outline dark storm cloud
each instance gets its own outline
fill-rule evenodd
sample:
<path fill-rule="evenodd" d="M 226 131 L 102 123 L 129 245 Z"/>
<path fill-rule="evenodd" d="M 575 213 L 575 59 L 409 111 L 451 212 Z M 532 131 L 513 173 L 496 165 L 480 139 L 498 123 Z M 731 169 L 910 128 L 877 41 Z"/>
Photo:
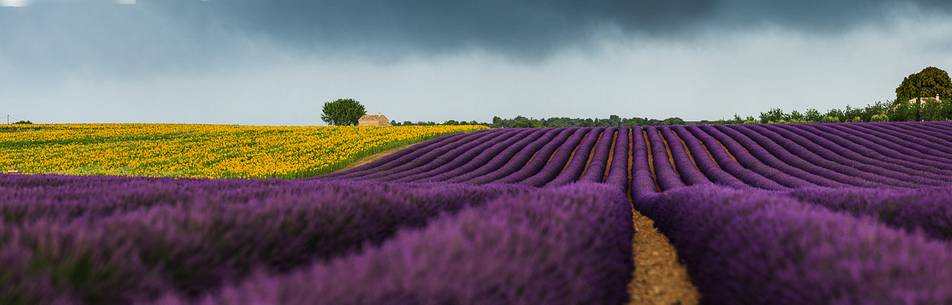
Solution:
<path fill-rule="evenodd" d="M 207 3 L 210 16 L 242 30 L 258 33 L 292 45 L 308 47 L 356 47 L 378 52 L 409 51 L 443 52 L 475 47 L 519 55 L 535 55 L 547 53 L 560 47 L 589 39 L 603 26 L 617 27 L 626 32 L 654 33 L 671 31 L 697 22 L 714 11 L 714 3 L 703 0 L 651 1 L 543 1 L 539 0 L 521 1 L 492 0 L 482 1 L 450 1 L 440 0 L 418 1 L 238 1 Z"/>
<path fill-rule="evenodd" d="M 476 49 L 519 60 L 540 60 L 567 47 L 584 47 L 601 38 L 644 42 L 640 39 L 683 40 L 698 36 L 715 37 L 721 33 L 748 31 L 767 25 L 816 34 L 840 33 L 857 26 L 887 22 L 895 10 L 912 10 L 915 14 L 926 12 L 947 14 L 952 6 L 952 0 L 920 0 L 904 2 L 884 0 L 847 0 L 843 1 L 673 0 L 666 1 L 622 0 L 591 1 L 579 0 L 488 0 L 476 1 L 454 0 L 381 1 L 359 0 L 138 0 L 138 5 L 118 5 L 109 0 L 33 0 L 27 8 L 0 8 L 0 63 L 29 67 L 29 71 L 50 76 L 48 72 L 82 73 L 148 74 L 201 68 L 229 62 L 236 55 L 251 57 L 279 49 L 313 56 L 351 54 L 386 61 L 409 56 L 442 55 Z"/>
<path fill-rule="evenodd" d="M 494 115 L 567 116 L 680 116 L 690 119 L 714 119 L 780 107 L 786 109 L 842 107 L 844 103 L 857 106 L 894 95 L 895 82 L 925 66 L 952 67 L 948 54 L 952 46 L 951 1 L 925 0 L 758 1 L 750 0 L 601 1 L 537 0 L 519 1 L 399 0 L 379 1 L 354 0 L 29 0 L 0 0 L 0 109 L 17 117 L 49 122 L 153 122 L 314 124 L 321 101 L 350 96 L 366 102 L 369 111 L 384 112 L 399 120 L 489 119 Z"/>
<path fill-rule="evenodd" d="M 205 2 L 183 0 L 151 4 L 143 0 L 142 4 L 159 5 L 178 12 L 191 11 L 191 18 L 225 25 L 230 29 L 259 35 L 294 47 L 356 49 L 373 53 L 424 52 L 450 52 L 472 47 L 519 56 L 536 56 L 548 54 L 562 47 L 588 43 L 603 30 L 610 29 L 627 35 L 681 39 L 699 31 L 743 30 L 764 25 L 770 25 L 819 34 L 838 33 L 856 26 L 886 21 L 894 10 L 914 8 L 922 12 L 936 12 L 947 13 L 952 6 L 952 1 L 936 0 L 901 1 L 881 0 L 856 0 L 838 1 L 816 0 L 792 1 L 730 0 L 671 0 L 667 1 L 621 0 L 592 1 L 578 0 L 485 0 L 481 1 L 437 0 L 397 1 L 344 0 L 340 1 L 314 0 L 216 0 Z"/>

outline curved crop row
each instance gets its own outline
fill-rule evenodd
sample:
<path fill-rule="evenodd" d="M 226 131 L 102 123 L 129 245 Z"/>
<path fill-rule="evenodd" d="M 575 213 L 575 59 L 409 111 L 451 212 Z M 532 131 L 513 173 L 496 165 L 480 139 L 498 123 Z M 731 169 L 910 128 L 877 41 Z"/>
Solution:
<path fill-rule="evenodd" d="M 624 195 L 605 186 L 578 184 L 510 197 L 502 197 L 484 206 L 442 218 L 423 230 L 403 233 L 378 248 L 353 256 L 313 266 L 285 275 L 262 275 L 194 302 L 169 296 L 157 304 L 613 304 L 624 304 L 628 297 L 626 291 L 631 263 L 632 222 L 628 203 Z"/>
<path fill-rule="evenodd" d="M 747 191 L 708 186 L 698 186 L 642 197 L 639 206 L 672 241 L 685 263 L 706 304 L 792 304 L 949 304 L 952 300 L 952 286 L 947 285 L 952 279 L 952 249 L 948 244 L 930 240 L 922 236 L 892 229 L 864 218 L 858 218 L 805 204 L 786 196 L 764 191 Z"/>
<path fill-rule="evenodd" d="M 944 186 L 952 182 L 952 137 L 942 132 L 952 128 L 952 123 L 933 122 L 929 123 L 889 123 L 782 125 L 703 125 L 598 129 L 546 129 L 542 130 L 502 129 L 432 141 L 396 157 L 340 174 L 322 178 L 406 182 L 452 182 L 481 184 L 496 183 L 525 184 L 534 186 L 561 185 L 577 181 L 599 182 L 622 186 L 628 178 L 628 160 L 634 153 L 631 147 L 636 141 L 644 141 L 650 157 L 649 169 L 662 191 L 708 183 L 735 188 L 753 188 L 780 191 L 817 187 L 840 188 L 911 188 Z"/>
<path fill-rule="evenodd" d="M 0 214 L 0 260 L 6 263 L 0 274 L 0 299 L 5 304 L 43 304 L 61 302 L 76 302 L 88 304 L 118 304 L 150 299 L 170 291 L 195 296 L 229 282 L 236 282 L 256 269 L 283 272 L 313 262 L 344 256 L 382 242 L 402 230 L 422 227 L 437 216 L 479 206 L 496 197 L 527 192 L 526 188 L 515 186 L 478 187 L 463 185 L 400 185 L 353 182 L 326 182 L 236 181 L 24 176 L 0 178 Z"/>

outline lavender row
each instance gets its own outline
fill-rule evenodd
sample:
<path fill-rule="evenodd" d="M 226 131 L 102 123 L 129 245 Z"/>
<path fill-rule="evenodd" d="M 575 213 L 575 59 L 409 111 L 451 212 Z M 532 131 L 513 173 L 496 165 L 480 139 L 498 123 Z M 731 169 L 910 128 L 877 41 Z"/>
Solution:
<path fill-rule="evenodd" d="M 926 149 L 907 140 L 866 128 L 862 125 L 858 124 L 854 124 L 845 129 L 838 126 L 817 126 L 818 132 L 830 132 L 845 135 L 851 138 L 863 141 L 869 143 L 873 143 L 868 147 L 881 149 L 884 148 L 897 152 L 919 160 L 924 164 L 940 168 L 947 169 L 949 160 L 941 157 L 936 152 Z"/>
<path fill-rule="evenodd" d="M 169 295 L 158 304 L 482 304 L 625 304 L 628 299 L 626 289 L 633 266 L 631 261 L 633 229 L 629 205 L 623 193 L 604 185 L 577 184 L 517 196 L 500 198 L 483 207 L 465 210 L 457 215 L 444 217 L 420 231 L 406 231 L 379 247 L 356 255 L 319 264 L 288 274 L 275 275 L 266 273 L 198 300 Z"/>
<path fill-rule="evenodd" d="M 453 145 L 444 145 L 428 150 L 423 154 L 414 158 L 407 162 L 394 167 L 388 170 L 378 171 L 361 176 L 360 179 L 373 179 L 384 178 L 390 175 L 399 174 L 443 160 L 450 156 L 464 152 L 488 140 L 506 135 L 509 131 L 504 130 L 500 131 L 479 133 L 465 137 Z"/>
<path fill-rule="evenodd" d="M 669 152 L 679 173 L 685 184 L 690 185 L 711 184 L 712 182 L 700 169 L 695 157 L 689 154 L 687 150 L 686 143 L 679 137 L 668 127 L 663 127 L 659 128 L 651 128 L 659 131 L 664 139 L 668 142 Z"/>
<path fill-rule="evenodd" d="M 844 183 L 852 182 L 851 177 L 814 164 L 805 160 L 797 155 L 789 152 L 786 148 L 757 133 L 751 132 L 742 126 L 738 128 L 717 128 L 718 135 L 740 145 L 757 159 L 773 169 L 801 179 L 800 181 L 790 181 L 789 183 L 796 187 L 807 187 L 812 185 L 830 187 L 842 187 L 848 185 Z"/>
<path fill-rule="evenodd" d="M 419 177 L 429 172 L 434 172 L 444 168 L 448 165 L 455 168 L 460 166 L 480 153 L 500 143 L 505 143 L 510 140 L 517 137 L 521 131 L 508 130 L 505 132 L 501 132 L 495 137 L 472 141 L 452 151 L 448 152 L 425 164 L 406 170 L 390 174 L 379 179 L 389 181 L 403 181 L 407 180 L 414 181 L 417 179 L 411 179 L 415 176 Z"/>
<path fill-rule="evenodd" d="M 692 185 L 715 184 L 738 188 L 751 188 L 779 191 L 818 187 L 839 188 L 862 187 L 911 188 L 944 186 L 952 182 L 952 163 L 952 149 L 944 147 L 952 143 L 952 135 L 944 134 L 952 125 L 932 123 L 858 124 L 690 126 L 601 129 L 495 130 L 434 140 L 401 157 L 328 178 L 407 182 L 439 182 L 525 184 L 533 186 L 562 185 L 577 182 L 601 182 L 623 187 L 633 178 L 628 175 L 639 168 L 628 169 L 628 159 L 636 153 L 630 148 L 640 135 L 651 158 L 647 168 L 662 190 L 670 190 Z"/>
<path fill-rule="evenodd" d="M 694 135 L 689 132 L 682 126 L 678 126 L 673 128 L 675 132 L 674 135 L 679 139 L 683 140 L 688 148 L 690 153 L 695 161 L 697 166 L 710 180 L 716 184 L 739 188 L 747 188 L 747 184 L 721 168 L 719 164 L 715 161 L 712 155 L 707 149 Z M 668 139 L 675 139 L 673 137 Z"/>
<path fill-rule="evenodd" d="M 952 279 L 952 251 L 947 244 L 930 240 L 922 235 L 895 230 L 869 220 L 835 212 L 797 201 L 789 197 L 765 191 L 739 190 L 709 186 L 696 186 L 640 197 L 638 208 L 654 220 L 656 225 L 673 242 L 706 304 L 949 304 L 952 300 L 952 287 L 947 285 Z"/>
<path fill-rule="evenodd" d="M 749 185 L 754 187 L 772 190 L 780 190 L 789 188 L 758 173 L 751 169 L 744 166 L 736 159 L 735 152 L 731 152 L 720 142 L 703 130 L 699 128 L 688 128 L 687 130 L 699 139 L 714 158 L 723 170 L 731 174 Z"/>
<path fill-rule="evenodd" d="M 583 174 L 578 180 L 582 182 L 601 182 L 605 179 L 606 167 L 608 164 L 612 149 L 615 143 L 615 137 L 623 133 L 618 129 L 607 129 L 598 141 L 598 144 L 588 162 L 588 166 L 583 170 Z"/>
<path fill-rule="evenodd" d="M 594 135 L 589 135 L 596 129 L 579 129 L 548 158 L 539 171 L 518 183 L 533 186 L 543 186 L 560 174 L 562 173 L 582 142 L 594 137 Z"/>
<path fill-rule="evenodd" d="M 855 135 L 835 129 L 823 130 L 823 131 L 813 128 L 797 128 L 789 131 L 794 132 L 804 133 L 815 138 L 819 138 L 826 144 L 834 144 L 830 147 L 842 146 L 848 149 L 837 150 L 848 154 L 848 152 L 855 152 L 876 160 L 889 160 L 889 162 L 884 162 L 884 166 L 897 170 L 910 169 L 920 174 L 933 175 L 942 175 L 942 169 L 949 169 L 947 163 L 925 160 L 919 156 L 913 156 L 895 150 L 898 146 L 892 146 L 893 142 L 888 145 L 880 145 L 863 138 L 862 135 Z M 859 157 L 851 153 L 848 158 Z M 817 133 L 822 133 L 823 137 L 818 137 Z"/>
<path fill-rule="evenodd" d="M 909 170 L 885 161 L 866 156 L 874 155 L 870 149 L 862 145 L 857 145 L 848 139 L 840 138 L 836 134 L 827 133 L 821 136 L 812 133 L 803 128 L 792 128 L 768 126 L 755 126 L 743 129 L 746 133 L 760 137 L 762 142 L 770 142 L 782 149 L 787 150 L 807 163 L 797 165 L 803 168 L 809 166 L 817 169 L 811 170 L 824 176 L 852 186 L 860 186 L 867 187 L 888 185 L 898 183 L 895 179 L 875 177 L 851 168 L 863 163 L 875 166 L 883 171 L 878 172 L 889 175 L 890 171 L 908 174 Z M 815 161 L 816 155 L 828 161 Z"/>
<path fill-rule="evenodd" d="M 619 130 L 615 143 L 611 158 L 610 167 L 605 182 L 606 184 L 623 189 L 626 187 L 628 180 L 628 157 L 630 149 L 629 144 L 629 138 L 631 140 L 633 129 L 624 128 Z"/>
<path fill-rule="evenodd" d="M 759 159 L 753 155 L 750 151 L 735 140 L 712 126 L 702 126 L 698 129 L 702 130 L 714 139 L 720 142 L 742 166 L 761 176 L 785 187 L 792 188 L 798 188 L 812 186 L 816 185 L 798 177 L 793 176 L 786 171 L 765 164 Z"/>
<path fill-rule="evenodd" d="M 911 177 L 911 176 L 893 172 L 878 166 L 863 163 L 858 160 L 853 160 L 844 158 L 831 149 L 815 144 L 805 143 L 806 147 L 800 146 L 789 138 L 781 137 L 779 135 L 769 132 L 763 134 L 771 138 L 776 141 L 782 146 L 812 163 L 834 171 L 853 176 L 871 182 L 880 186 L 907 187 L 915 187 L 917 184 L 905 181 Z M 928 185 L 930 183 L 926 180 L 914 181 Z"/>
<path fill-rule="evenodd" d="M 445 179 L 449 182 L 459 182 L 470 181 L 478 177 L 481 177 L 497 171 L 508 163 L 522 151 L 530 151 L 542 145 L 553 138 L 557 134 L 557 130 L 547 130 L 541 133 L 537 133 L 535 137 L 527 137 L 514 145 L 507 148 L 499 154 L 491 157 L 487 162 L 480 166 L 458 176 L 450 176 Z M 425 181 L 437 179 L 432 179 L 424 179 Z"/>
<path fill-rule="evenodd" d="M 952 153 L 952 149 L 938 142 L 944 141 L 925 133 L 921 132 L 910 133 L 907 128 L 899 129 L 892 125 L 876 124 L 857 125 L 858 128 L 864 128 L 868 130 L 875 130 L 884 138 L 890 139 L 916 148 L 920 151 L 936 157 L 938 159 L 943 159 L 950 162 L 950 159 L 945 157 Z"/>
<path fill-rule="evenodd" d="M 793 197 L 834 211 L 846 213 L 859 217 L 870 217 L 882 223 L 911 232 L 921 232 L 930 237 L 939 240 L 952 241 L 952 187 L 940 187 L 936 188 L 910 189 L 868 189 L 852 188 L 832 190 L 820 188 L 795 190 L 788 193 Z"/>
<path fill-rule="evenodd" d="M 62 301 L 92 304 L 106 303 L 111 304 L 147 300 L 172 291 L 187 295 L 196 295 L 242 279 L 255 269 L 283 272 L 308 263 L 347 255 L 384 241 L 399 230 L 422 227 L 437 216 L 480 205 L 496 197 L 529 191 L 516 186 L 405 185 L 354 183 L 281 183 L 252 191 L 243 191 L 244 187 L 255 188 L 256 181 L 234 182 L 245 186 L 234 188 L 220 188 L 221 182 L 206 180 L 172 181 L 155 179 L 156 189 L 175 201 L 154 200 L 148 188 L 116 189 L 109 179 L 75 185 L 77 178 L 45 177 L 49 187 L 35 177 L 3 177 L 0 198 L 21 198 L 17 202 L 3 201 L 2 206 L 17 205 L 22 217 L 17 223 L 0 222 L 0 259 L 6 266 L 0 273 L 4 288 L 0 290 L 0 300 L 28 304 L 50 304 Z M 62 205 L 78 207 L 90 203 L 97 193 L 119 193 L 116 200 L 93 206 L 100 212 L 82 215 L 64 214 L 49 207 Z M 28 198 L 38 210 L 30 210 Z M 37 193 L 31 197 L 21 195 L 27 192 Z M 140 197 L 150 202 L 139 205 Z"/>
<path fill-rule="evenodd" d="M 642 131 L 638 128 L 635 136 L 647 136 L 648 141 L 652 157 L 654 171 L 659 184 L 661 188 L 666 190 L 675 188 L 684 187 L 685 183 L 681 180 L 681 176 L 675 170 L 674 166 L 671 161 L 674 158 L 669 158 L 669 151 L 664 139 L 660 137 L 657 131 L 654 127 L 649 127 Z M 683 170 L 685 168 L 679 168 Z"/>
<path fill-rule="evenodd" d="M 572 134 L 574 130 L 570 129 L 554 129 L 547 132 L 548 137 L 539 140 L 521 150 L 499 168 L 484 175 L 467 180 L 465 182 L 478 184 L 497 183 L 504 179 L 511 177 L 525 167 L 534 160 L 539 163 L 541 158 L 545 158 L 568 138 Z"/>
<path fill-rule="evenodd" d="M 454 134 L 441 137 L 424 142 L 399 151 L 372 162 L 360 168 L 344 172 L 332 173 L 317 178 L 351 178 L 364 173 L 386 170 L 407 162 L 423 154 L 432 149 L 446 145 L 451 145 L 467 137 L 467 134 Z M 480 133 L 486 133 L 490 131 L 483 131 L 470 134 L 469 136 Z"/>
<path fill-rule="evenodd" d="M 922 232 L 931 238 L 941 240 L 952 240 L 952 186 L 913 189 L 844 187 L 835 188 L 823 187 L 812 187 L 770 192 L 777 195 L 789 195 L 811 204 L 858 217 L 870 217 L 884 224 L 911 232 Z M 636 202 L 649 201 L 660 193 L 655 185 L 655 179 L 648 170 L 648 159 L 644 145 L 636 141 L 633 165 L 631 191 Z"/>
<path fill-rule="evenodd" d="M 509 170 L 507 170 L 508 174 L 486 183 L 518 183 L 534 175 L 543 169 L 556 154 L 560 152 L 567 155 L 575 146 L 588 129 L 576 128 L 563 130 L 562 135 L 555 141 L 548 143 L 540 149 L 533 152 L 531 157 L 526 162 L 520 163 L 513 163 Z"/>
<path fill-rule="evenodd" d="M 546 186 L 559 186 L 571 183 L 579 180 L 581 175 L 588 165 L 590 157 L 596 148 L 596 146 L 605 131 L 605 128 L 596 128 L 589 133 L 573 154 L 571 161 L 569 161 L 557 176 L 546 184 Z"/>
<path fill-rule="evenodd" d="M 400 181 L 444 181 L 449 177 L 454 177 L 471 171 L 484 165 L 495 156 L 499 155 L 506 149 L 524 143 L 528 143 L 527 141 L 534 138 L 532 137 L 541 133 L 537 130 L 528 129 L 519 131 L 504 141 L 495 141 L 488 149 L 474 150 L 476 154 L 466 158 L 462 156 L 428 171 L 415 170 L 408 175 L 400 179 Z"/>

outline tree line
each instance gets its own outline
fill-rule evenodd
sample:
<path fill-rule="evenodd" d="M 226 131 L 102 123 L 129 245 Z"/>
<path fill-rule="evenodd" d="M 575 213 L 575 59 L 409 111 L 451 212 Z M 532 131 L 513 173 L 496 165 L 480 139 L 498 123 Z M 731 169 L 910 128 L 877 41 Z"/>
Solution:
<path fill-rule="evenodd" d="M 406 121 L 402 122 L 392 121 L 391 124 L 395 126 L 415 126 L 438 125 L 482 125 L 494 128 L 553 128 L 576 127 L 616 127 L 642 125 L 671 125 L 686 124 L 686 122 L 680 118 L 674 117 L 661 120 L 637 117 L 627 118 L 623 118 L 617 115 L 611 115 L 607 118 L 578 118 L 560 117 L 536 119 L 523 116 L 519 116 L 509 119 L 494 116 L 491 123 L 472 121 L 465 121 L 449 120 L 442 123 L 438 123 L 431 121 L 422 121 L 414 122 Z"/>
<path fill-rule="evenodd" d="M 578 118 L 558 117 L 537 119 L 523 116 L 517 116 L 511 119 L 494 116 L 491 123 L 472 121 L 449 120 L 441 123 L 431 121 L 403 122 L 391 121 L 392 125 L 398 126 L 421 125 L 483 125 L 495 128 L 548 128 L 571 127 L 613 127 L 643 125 L 672 125 L 697 123 L 714 124 L 795 123 L 871 122 L 952 120 L 952 80 L 947 72 L 935 67 L 929 67 L 905 77 L 895 91 L 897 97 L 892 101 L 882 101 L 861 107 L 849 106 L 822 111 L 813 108 L 802 111 L 795 110 L 788 112 L 777 107 L 756 116 L 751 115 L 744 117 L 735 114 L 733 118 L 709 121 L 687 122 L 680 118 L 654 119 L 638 117 L 624 118 L 614 114 L 606 118 Z M 342 99 L 336 101 L 325 103 L 323 119 L 333 125 L 356 125 L 360 116 L 367 114 L 362 104 L 352 99 Z"/>
<path fill-rule="evenodd" d="M 614 127 L 642 125 L 670 125 L 685 124 L 686 122 L 680 118 L 674 117 L 661 120 L 637 117 L 627 118 L 623 118 L 617 115 L 610 115 L 607 119 L 593 118 L 576 118 L 560 117 L 537 119 L 520 116 L 510 119 L 501 118 L 497 116 L 493 118 L 492 122 L 489 126 L 496 128 L 550 128 L 573 127 Z"/>
<path fill-rule="evenodd" d="M 952 80 L 947 72 L 935 67 L 927 67 L 921 71 L 907 76 L 896 89 L 896 99 L 892 101 L 882 101 L 861 107 L 855 107 L 847 106 L 841 109 L 835 108 L 822 112 L 815 109 L 807 109 L 802 112 L 796 111 L 786 112 L 782 109 L 776 108 L 760 113 L 758 117 L 751 116 L 743 117 L 735 114 L 733 118 L 714 121 L 702 121 L 703 123 L 738 124 L 769 123 L 815 123 L 860 122 L 912 121 L 952 120 Z"/>
<path fill-rule="evenodd" d="M 685 124 L 685 120 L 675 117 L 661 120 L 637 117 L 623 118 L 617 115 L 611 115 L 607 119 L 577 118 L 559 117 L 538 119 L 520 116 L 510 119 L 506 119 L 494 116 L 491 123 L 459 120 L 450 120 L 440 123 L 432 121 L 416 121 L 418 122 L 392 120 L 390 125 L 397 126 L 455 125 L 482 125 L 494 128 L 545 128 L 568 127 L 614 127 L 640 125 L 666 125 Z M 331 125 L 340 126 L 357 125 L 360 117 L 366 114 L 366 109 L 359 101 L 352 99 L 338 99 L 324 104 L 321 119 Z"/>

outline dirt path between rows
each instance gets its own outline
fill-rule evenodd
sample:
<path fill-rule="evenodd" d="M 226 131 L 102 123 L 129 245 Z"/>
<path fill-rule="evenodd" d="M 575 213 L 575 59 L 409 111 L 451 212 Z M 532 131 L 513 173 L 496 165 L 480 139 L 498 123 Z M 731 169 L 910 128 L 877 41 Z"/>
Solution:
<path fill-rule="evenodd" d="M 697 305 L 699 301 L 699 294 L 693 285 L 684 266 L 678 262 L 676 251 L 667 238 L 656 229 L 651 219 L 633 210 L 634 224 L 636 232 L 633 244 L 635 270 L 629 288 L 631 299 L 629 305 Z"/>
<path fill-rule="evenodd" d="M 629 200 L 632 205 L 632 212 L 635 234 L 633 242 L 633 249 L 635 269 L 629 284 L 630 305 L 698 305 L 700 297 L 685 268 L 678 260 L 676 251 L 666 236 L 659 232 L 650 218 L 640 213 L 635 208 L 635 204 L 629 192 Z M 643 130 L 640 134 L 629 133 L 628 168 L 628 187 L 632 182 L 632 174 L 634 164 L 633 137 L 642 136 L 646 144 L 647 155 L 652 176 L 657 189 L 657 181 L 654 175 L 652 150 L 647 136 L 647 132 Z"/>

